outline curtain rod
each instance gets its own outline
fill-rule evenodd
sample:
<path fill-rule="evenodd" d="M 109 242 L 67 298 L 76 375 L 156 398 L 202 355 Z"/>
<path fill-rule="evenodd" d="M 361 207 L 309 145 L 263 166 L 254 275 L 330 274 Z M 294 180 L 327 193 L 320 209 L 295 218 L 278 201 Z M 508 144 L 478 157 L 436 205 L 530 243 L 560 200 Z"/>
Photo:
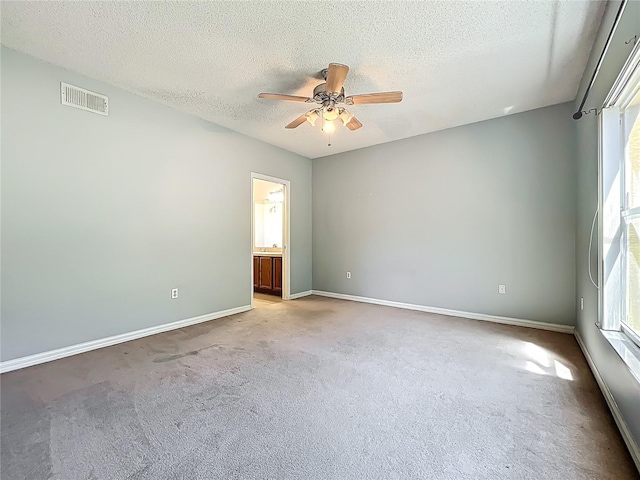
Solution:
<path fill-rule="evenodd" d="M 626 5 L 628 0 L 622 0 L 614 21 L 612 28 L 608 36 L 604 47 L 589 83 L 586 89 L 579 108 L 573 115 L 573 120 L 578 120 L 582 118 L 583 114 L 588 113 L 583 111 L 584 106 L 603 62 L 604 58 L 612 39 Z"/>

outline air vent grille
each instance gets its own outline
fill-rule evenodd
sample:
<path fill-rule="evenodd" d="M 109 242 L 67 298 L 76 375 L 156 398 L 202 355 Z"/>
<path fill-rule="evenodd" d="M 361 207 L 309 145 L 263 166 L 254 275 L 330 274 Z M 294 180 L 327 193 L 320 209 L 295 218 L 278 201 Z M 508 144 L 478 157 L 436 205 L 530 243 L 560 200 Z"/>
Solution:
<path fill-rule="evenodd" d="M 108 97 L 97 93 L 93 92 L 68 84 L 61 82 L 61 103 L 65 105 L 96 113 L 102 115 L 108 116 Z"/>

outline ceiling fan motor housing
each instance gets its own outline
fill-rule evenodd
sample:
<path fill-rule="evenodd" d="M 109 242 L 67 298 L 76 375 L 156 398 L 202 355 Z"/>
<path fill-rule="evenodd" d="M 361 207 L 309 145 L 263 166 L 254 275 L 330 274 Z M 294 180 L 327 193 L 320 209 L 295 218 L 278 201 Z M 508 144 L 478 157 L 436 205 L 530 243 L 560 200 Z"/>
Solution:
<path fill-rule="evenodd" d="M 344 88 L 341 88 L 339 95 L 329 95 L 326 91 L 326 83 L 321 83 L 314 88 L 313 94 L 313 98 L 317 103 L 324 104 L 329 100 L 333 100 L 337 103 L 344 102 Z"/>
<path fill-rule="evenodd" d="M 326 83 L 321 83 L 314 88 L 313 92 L 313 96 L 315 99 L 318 95 L 322 95 L 325 94 L 326 88 Z"/>

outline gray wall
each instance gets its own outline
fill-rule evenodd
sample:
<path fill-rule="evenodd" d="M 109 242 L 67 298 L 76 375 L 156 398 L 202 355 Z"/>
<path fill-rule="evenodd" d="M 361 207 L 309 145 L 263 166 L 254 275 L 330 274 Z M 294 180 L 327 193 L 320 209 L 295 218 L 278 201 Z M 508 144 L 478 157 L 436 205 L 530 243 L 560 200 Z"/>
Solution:
<path fill-rule="evenodd" d="M 291 293 L 311 290 L 311 161 L 97 81 L 60 69 L 7 49 L 2 49 L 2 186 L 2 353 L 2 361 L 100 338 L 249 304 L 251 295 L 250 172 L 254 171 L 290 180 L 292 201 L 291 272 Z M 105 117 L 60 105 L 60 80 L 109 95 L 111 116 Z M 170 288 L 180 287 L 180 299 L 170 300 Z"/>
<path fill-rule="evenodd" d="M 577 131 L 577 176 L 578 180 L 577 203 L 576 263 L 577 267 L 577 299 L 584 296 L 584 310 L 577 309 L 577 329 L 591 357 L 613 396 L 637 444 L 640 445 L 640 385 L 620 358 L 596 326 L 598 298 L 597 291 L 589 280 L 587 266 L 588 247 L 591 224 L 598 201 L 597 165 L 598 157 L 598 130 L 596 117 L 590 113 L 574 124 Z M 585 108 L 601 107 L 606 96 L 631 51 L 631 45 L 625 45 L 626 41 L 639 33 L 640 19 L 640 2 L 629 1 Z M 603 23 L 582 81 L 575 107 L 577 108 L 599 57 L 619 6 L 619 2 L 612 2 L 607 5 L 607 9 Z M 596 249 L 593 249 L 591 259 L 594 271 L 598 262 Z"/>
<path fill-rule="evenodd" d="M 564 104 L 313 160 L 313 289 L 443 308 L 571 325 L 575 324 L 575 195 L 574 128 L 571 118 L 571 104 Z M 498 295 L 498 284 L 506 284 L 507 295 Z M 345 271 L 352 271 L 352 279 L 346 279 Z"/>

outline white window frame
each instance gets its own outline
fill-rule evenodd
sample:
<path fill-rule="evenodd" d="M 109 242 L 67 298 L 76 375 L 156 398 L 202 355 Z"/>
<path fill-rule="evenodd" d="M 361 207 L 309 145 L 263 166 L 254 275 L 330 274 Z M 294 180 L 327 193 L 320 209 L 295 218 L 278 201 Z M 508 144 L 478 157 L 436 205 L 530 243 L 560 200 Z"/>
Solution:
<path fill-rule="evenodd" d="M 626 239 L 626 219 L 640 214 L 640 207 L 629 208 L 627 204 L 625 171 L 626 167 L 626 154 L 624 150 L 615 152 L 618 156 L 619 165 L 620 205 L 620 253 L 621 261 L 619 289 L 621 296 L 625 296 L 620 303 L 618 315 L 605 315 L 604 280 L 605 260 L 603 256 L 604 234 L 603 217 L 605 216 L 603 192 L 605 158 L 608 153 L 604 151 L 605 141 L 603 115 L 599 117 L 599 146 L 600 152 L 598 164 L 599 198 L 599 230 L 598 266 L 599 290 L 598 301 L 599 305 L 598 326 L 604 331 L 617 331 L 640 348 L 640 332 L 634 332 L 626 322 L 627 318 L 626 278 L 627 264 Z M 638 42 L 615 83 L 604 104 L 603 109 L 617 109 L 618 115 L 619 143 L 623 146 L 626 139 L 624 132 L 624 112 L 640 88 L 640 42 Z M 611 124 L 607 123 L 606 128 L 611 128 Z"/>
<path fill-rule="evenodd" d="M 625 324 L 621 322 L 621 332 L 625 334 L 632 341 L 638 346 L 640 347 L 640 336 Z"/>

